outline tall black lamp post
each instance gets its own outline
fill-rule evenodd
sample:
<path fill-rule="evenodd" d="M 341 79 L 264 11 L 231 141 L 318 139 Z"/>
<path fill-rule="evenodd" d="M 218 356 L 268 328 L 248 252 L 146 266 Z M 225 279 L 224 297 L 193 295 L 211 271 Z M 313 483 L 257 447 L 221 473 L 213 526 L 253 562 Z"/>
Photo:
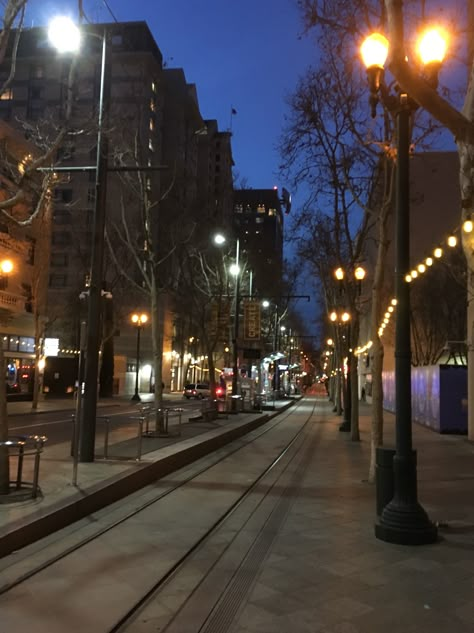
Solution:
<path fill-rule="evenodd" d="M 235 260 L 228 271 L 235 277 L 234 298 L 235 309 L 234 310 L 233 337 L 232 356 L 233 360 L 232 383 L 232 410 L 236 410 L 237 406 L 238 384 L 238 348 L 239 326 L 240 288 L 240 284 L 241 272 L 239 258 L 240 260 L 240 242 L 237 237 L 236 242 Z M 214 237 L 215 244 L 222 245 L 226 242 L 226 238 L 221 234 L 216 234 Z"/>
<path fill-rule="evenodd" d="M 342 267 L 338 267 L 334 272 L 334 276 L 339 285 L 339 295 L 344 291 L 349 304 L 355 306 L 357 311 L 360 307 L 354 299 L 360 297 L 362 280 L 365 278 L 366 272 L 362 266 L 358 266 L 346 272 Z M 358 337 L 358 324 L 354 334 L 348 319 L 346 331 L 347 337 L 348 359 L 347 365 L 348 371 L 347 379 L 345 385 L 344 419 L 338 429 L 343 432 L 351 432 L 352 396 L 351 378 L 352 372 L 356 371 L 353 353 L 350 348 L 358 342 L 352 339 Z"/>
<path fill-rule="evenodd" d="M 141 329 L 144 324 L 148 321 L 148 314 L 133 314 L 131 317 L 131 321 L 135 326 L 137 330 L 136 345 L 136 359 L 135 382 L 135 389 L 134 394 L 131 399 L 133 401 L 141 402 L 141 399 L 139 393 L 139 381 L 140 359 L 140 339 Z"/>
<path fill-rule="evenodd" d="M 361 53 L 367 70 L 371 94 L 370 100 L 373 118 L 379 96 L 386 107 L 395 114 L 397 126 L 396 197 L 396 240 L 395 285 L 397 305 L 395 333 L 395 409 L 396 449 L 393 462 L 394 476 L 394 497 L 385 507 L 375 527 L 375 534 L 377 538 L 391 543 L 417 545 L 433 543 L 437 538 L 437 528 L 429 519 L 417 498 L 417 477 L 416 454 L 412 447 L 411 382 L 410 308 L 409 284 L 407 280 L 410 270 L 410 256 L 409 239 L 410 233 L 409 176 L 410 124 L 412 115 L 418 106 L 403 91 L 395 96 L 388 94 L 388 89 L 383 80 L 384 66 L 388 51 L 388 42 L 383 35 L 376 33 L 368 37 L 361 46 Z M 440 57 L 435 51 L 433 58 L 425 55 L 423 60 L 426 66 L 425 76 L 420 78 L 435 87 L 437 80 L 437 73 L 444 55 L 445 43 Z M 428 35 L 432 43 L 442 41 L 430 31 Z"/>
<path fill-rule="evenodd" d="M 95 180 L 95 201 L 93 221 L 91 263 L 87 325 L 85 369 L 85 386 L 82 412 L 80 448 L 80 461 L 85 462 L 94 462 L 99 354 L 101 335 L 101 305 L 103 273 L 105 221 L 106 210 L 108 151 L 108 139 L 103 130 L 108 117 L 110 102 L 110 64 L 108 52 L 108 35 L 105 27 L 101 38 L 102 45 L 96 157 Z M 49 28 L 49 38 L 59 52 L 77 53 L 81 43 L 81 32 L 69 18 L 61 17 L 54 19 Z"/>
<path fill-rule="evenodd" d="M 329 314 L 329 318 L 335 327 L 334 335 L 337 342 L 337 346 L 341 355 L 340 364 L 342 364 L 347 353 L 347 377 L 344 377 L 343 368 L 338 367 L 337 371 L 342 373 L 343 409 L 344 419 L 339 428 L 342 431 L 350 431 L 351 417 L 351 403 L 350 370 L 349 331 L 351 316 L 347 310 L 334 310 Z"/>

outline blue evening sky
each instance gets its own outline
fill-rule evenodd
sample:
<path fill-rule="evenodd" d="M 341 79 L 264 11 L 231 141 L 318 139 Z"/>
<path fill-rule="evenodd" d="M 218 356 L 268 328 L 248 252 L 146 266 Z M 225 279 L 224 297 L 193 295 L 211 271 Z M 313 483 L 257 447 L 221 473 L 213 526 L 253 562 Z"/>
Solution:
<path fill-rule="evenodd" d="M 240 179 L 246 179 L 246 185 L 255 188 L 271 188 L 275 185 L 286 186 L 277 177 L 279 157 L 275 147 L 282 127 L 285 110 L 285 96 L 295 88 L 298 77 L 313 60 L 317 52 L 314 44 L 306 37 L 299 38 L 302 28 L 295 0 L 160 0 L 106 0 L 118 21 L 145 20 L 149 25 L 168 67 L 183 67 L 188 82 L 196 84 L 201 111 L 204 118 L 216 118 L 222 131 L 232 127 L 235 169 Z M 45 25 L 51 15 L 68 13 L 73 17 L 77 16 L 77 2 L 73 0 L 31 0 L 26 25 Z M 91 22 L 103 22 L 113 20 L 103 0 L 84 0 L 84 8 Z M 237 111 L 231 122 L 231 107 Z"/>
<path fill-rule="evenodd" d="M 233 154 L 238 187 L 244 179 L 246 186 L 257 189 L 290 186 L 278 178 L 279 156 L 276 147 L 282 129 L 286 108 L 285 97 L 294 90 L 299 77 L 316 58 L 318 48 L 310 36 L 305 37 L 295 0 L 141 0 L 106 0 L 117 21 L 147 21 L 168 67 L 183 67 L 188 82 L 196 84 L 201 113 L 205 119 L 217 119 L 220 131 L 231 129 Z M 30 0 L 25 26 L 45 26 L 52 16 L 65 14 L 77 19 L 77 0 Z M 91 22 L 108 22 L 113 20 L 104 0 L 83 0 L 84 11 Z M 295 306 L 312 322 L 317 307 L 313 301 Z M 298 294 L 311 294 L 311 286 L 301 279 Z M 294 208 L 303 203 L 303 196 L 292 191 Z M 291 252 L 287 248 L 284 255 L 291 260 Z M 232 107 L 238 113 L 231 117 Z"/>

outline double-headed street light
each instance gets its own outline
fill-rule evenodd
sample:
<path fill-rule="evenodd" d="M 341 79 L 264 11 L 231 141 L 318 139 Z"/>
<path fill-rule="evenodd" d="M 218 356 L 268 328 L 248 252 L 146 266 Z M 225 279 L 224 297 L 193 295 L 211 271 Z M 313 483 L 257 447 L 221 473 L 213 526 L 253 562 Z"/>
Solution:
<path fill-rule="evenodd" d="M 135 383 L 135 390 L 134 394 L 131 399 L 133 401 L 141 401 L 139 394 L 139 380 L 140 358 L 140 335 L 142 326 L 146 324 L 148 320 L 148 314 L 133 314 L 131 317 L 131 321 L 135 326 L 137 330 L 136 347 L 136 360 Z"/>
<path fill-rule="evenodd" d="M 99 103 L 95 177 L 95 200 L 93 220 L 90 283 L 88 291 L 88 312 L 86 345 L 84 402 L 82 412 L 80 443 L 80 459 L 84 462 L 94 462 L 99 354 L 101 335 L 101 305 L 103 273 L 105 221 L 106 211 L 106 196 L 108 157 L 108 139 L 104 131 L 104 124 L 108 117 L 110 102 L 110 65 L 108 57 L 108 36 L 105 27 L 101 37 L 102 45 Z M 65 53 L 78 52 L 81 44 L 81 31 L 68 17 L 59 17 L 52 21 L 48 33 L 51 42 L 59 52 Z"/>
<path fill-rule="evenodd" d="M 366 275 L 365 269 L 360 265 L 356 265 L 345 269 L 339 266 L 334 272 L 334 276 L 339 286 L 339 294 L 346 293 L 345 301 L 350 305 L 354 313 L 354 318 L 352 326 L 348 323 L 347 333 L 348 345 L 348 354 L 347 369 L 348 375 L 345 381 L 346 388 L 345 390 L 344 419 L 338 429 L 342 432 L 347 432 L 352 431 L 352 394 L 353 390 L 351 384 L 352 376 L 357 376 L 357 363 L 354 358 L 351 347 L 356 345 L 358 336 L 359 328 L 358 314 L 360 306 L 356 305 L 358 296 L 360 298 L 362 282 Z M 354 439 L 358 439 L 357 432 Z"/>
<path fill-rule="evenodd" d="M 417 500 L 417 479 L 416 454 L 412 447 L 411 378 L 410 311 L 409 283 L 405 280 L 410 271 L 410 256 L 409 239 L 410 235 L 409 176 L 410 120 L 418 105 L 402 90 L 395 95 L 389 94 L 389 89 L 384 82 L 384 66 L 388 53 L 389 42 L 382 34 L 374 33 L 365 40 L 361 47 L 361 54 L 366 67 L 371 94 L 370 99 L 372 114 L 374 118 L 379 98 L 387 108 L 395 114 L 397 123 L 396 196 L 396 245 L 395 286 L 397 303 L 395 349 L 395 406 L 396 450 L 393 462 L 394 476 L 394 497 L 385 507 L 375 528 L 375 535 L 382 540 L 400 544 L 425 544 L 434 542 L 437 538 L 437 530 Z M 437 86 L 437 75 L 446 51 L 446 42 L 438 31 L 430 30 L 422 38 L 419 48 L 424 66 L 423 76 L 419 78 L 433 88 Z"/>

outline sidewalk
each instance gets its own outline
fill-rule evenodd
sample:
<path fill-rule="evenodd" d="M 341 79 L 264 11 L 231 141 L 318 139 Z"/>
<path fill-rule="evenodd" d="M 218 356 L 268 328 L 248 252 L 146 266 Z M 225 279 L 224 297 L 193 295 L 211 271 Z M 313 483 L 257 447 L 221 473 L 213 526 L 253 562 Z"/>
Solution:
<path fill-rule="evenodd" d="M 158 437 L 142 437 L 140 448 L 137 430 L 119 428 L 110 433 L 108 459 L 103 456 L 104 437 L 99 424 L 96 439 L 96 460 L 92 463 L 78 463 L 77 468 L 76 486 L 73 481 L 74 468 L 70 441 L 45 447 L 41 456 L 39 482 L 41 493 L 38 498 L 20 502 L 9 502 L 7 497 L 0 505 L 0 557 L 39 539 L 124 497 L 168 474 L 205 455 L 262 424 L 279 411 L 291 406 L 292 401 L 284 400 L 276 402 L 275 411 L 223 415 L 213 422 L 182 417 L 182 423 L 178 427 L 178 416 L 170 417 L 168 434 Z M 62 399 L 43 400 L 37 413 L 57 411 L 74 411 L 73 400 Z M 31 402 L 8 403 L 9 416 L 31 412 Z M 32 482 L 34 459 L 30 456 L 24 458 L 23 479 Z M 115 398 L 111 400 L 99 401 L 98 406 L 129 406 L 129 398 Z M 16 460 L 10 460 L 10 480 L 15 476 Z M 173 401 L 173 394 L 166 394 L 165 401 Z M 177 394 L 174 398 L 181 400 L 181 394 Z M 144 405 L 147 401 L 146 396 L 142 400 Z"/>
<path fill-rule="evenodd" d="M 416 547 L 394 545 L 377 540 L 374 535 L 375 509 L 375 488 L 366 481 L 370 448 L 370 406 L 361 403 L 360 420 L 361 442 L 352 442 L 349 435 L 338 431 L 340 422 L 326 398 L 318 398 L 305 454 L 306 467 L 300 480 L 291 487 L 278 486 L 273 495 L 281 495 L 286 510 L 278 524 L 269 520 L 256 543 L 255 554 L 234 573 L 235 579 L 222 594 L 216 613 L 232 619 L 228 628 L 211 629 L 207 620 L 200 629 L 199 617 L 207 618 L 199 604 L 200 594 L 186 591 L 194 576 L 187 567 L 169 588 L 169 602 L 153 604 L 149 613 L 135 622 L 129 633 L 144 633 L 162 629 L 181 600 L 191 608 L 187 627 L 176 628 L 179 633 L 216 630 L 237 633 L 274 633 L 278 631 L 301 633 L 471 633 L 474 629 L 474 500 L 473 496 L 474 464 L 474 445 L 463 436 L 439 435 L 424 427 L 413 425 L 413 444 L 418 456 L 418 496 L 429 517 L 439 525 L 439 540 L 436 544 Z M 242 433 L 248 427 L 260 423 L 267 415 L 233 415 L 201 433 L 161 449 L 161 460 L 146 465 L 146 470 L 169 458 L 173 460 L 203 442 L 223 442 L 222 434 Z M 97 469 L 98 487 L 102 486 L 107 469 L 124 467 L 123 476 L 129 482 L 144 466 L 102 463 L 80 466 L 91 483 L 93 470 Z M 63 495 L 56 469 L 66 464 L 69 478 L 71 468 L 70 457 L 50 462 L 44 474 L 59 486 L 53 495 L 59 505 L 72 496 L 71 486 Z M 385 443 L 392 446 L 394 435 L 394 415 L 385 414 Z M 132 546 L 127 540 L 127 555 L 143 554 L 150 542 L 139 541 Z M 224 486 L 235 481 L 230 474 L 219 483 Z M 184 527 L 175 525 L 174 539 L 181 529 L 190 530 L 188 523 Z M 134 588 L 134 578 L 119 578 Z M 205 601 L 213 603 L 214 594 L 208 594 Z M 310 396 L 306 401 L 309 410 L 314 399 Z M 84 488 L 80 492 L 90 497 L 90 489 Z M 223 583 L 216 583 L 218 590 L 222 591 Z M 248 531 L 255 537 L 251 523 Z M 229 539 L 234 532 L 227 527 Z M 123 551 L 117 541 L 117 553 Z"/>
<path fill-rule="evenodd" d="M 292 495 L 291 507 L 264 562 L 257 571 L 233 623 L 232 633 L 256 633 L 282 631 L 302 633 L 471 633 L 474 629 L 474 445 L 463 436 L 439 435 L 428 429 L 415 424 L 413 428 L 413 444 L 418 456 L 418 498 L 431 520 L 439 524 L 439 540 L 436 544 L 421 546 L 405 546 L 386 543 L 374 537 L 375 503 L 375 488 L 365 482 L 370 448 L 370 407 L 362 403 L 360 420 L 361 442 L 352 443 L 347 433 L 338 432 L 339 421 L 332 412 L 332 406 L 326 401 L 321 404 L 315 426 L 317 444 L 300 489 Z M 394 437 L 394 415 L 385 414 L 385 444 L 390 446 Z M 138 626 L 131 633 L 143 632 Z"/>

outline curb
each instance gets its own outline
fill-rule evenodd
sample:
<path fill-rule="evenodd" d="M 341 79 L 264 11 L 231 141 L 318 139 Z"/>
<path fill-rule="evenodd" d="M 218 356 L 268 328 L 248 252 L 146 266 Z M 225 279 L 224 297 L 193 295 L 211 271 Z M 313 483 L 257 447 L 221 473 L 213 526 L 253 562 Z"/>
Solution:
<path fill-rule="evenodd" d="M 289 408 L 294 403 L 290 402 L 272 413 L 260 416 L 236 428 L 226 430 L 222 433 L 194 444 L 154 462 L 127 471 L 94 486 L 88 490 L 76 493 L 69 499 L 49 508 L 44 515 L 23 520 L 6 527 L 0 535 L 0 557 L 5 556 L 55 532 L 135 492 L 161 478 L 203 457 L 264 424 L 270 419 Z"/>

